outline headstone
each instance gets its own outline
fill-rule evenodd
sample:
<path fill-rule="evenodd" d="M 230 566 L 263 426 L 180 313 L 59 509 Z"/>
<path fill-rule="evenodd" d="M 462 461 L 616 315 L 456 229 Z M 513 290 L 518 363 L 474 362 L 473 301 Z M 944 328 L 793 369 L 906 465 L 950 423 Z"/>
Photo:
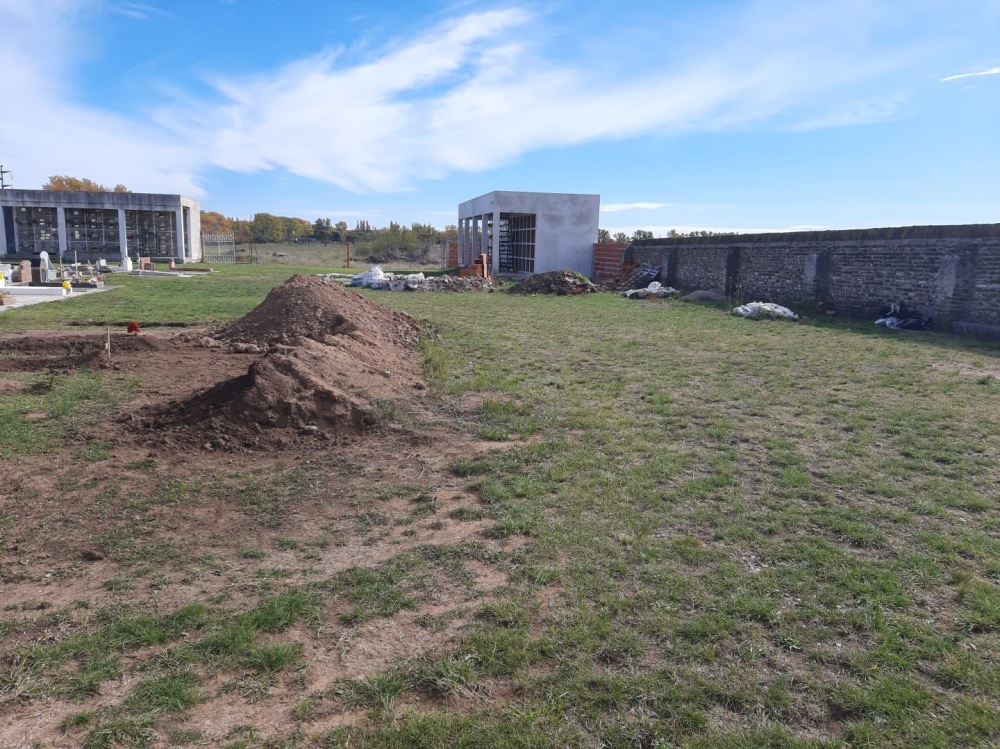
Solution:
<path fill-rule="evenodd" d="M 152 258 L 140 258 L 140 271 L 152 271 L 154 270 Z"/>
<path fill-rule="evenodd" d="M 41 251 L 39 258 L 39 279 L 41 283 L 48 283 L 56 280 L 57 277 L 55 269 L 49 258 L 47 251 Z"/>
<path fill-rule="evenodd" d="M 24 260 L 20 262 L 19 268 L 20 270 L 19 280 L 23 283 L 29 283 L 32 279 L 32 268 L 30 260 Z"/>

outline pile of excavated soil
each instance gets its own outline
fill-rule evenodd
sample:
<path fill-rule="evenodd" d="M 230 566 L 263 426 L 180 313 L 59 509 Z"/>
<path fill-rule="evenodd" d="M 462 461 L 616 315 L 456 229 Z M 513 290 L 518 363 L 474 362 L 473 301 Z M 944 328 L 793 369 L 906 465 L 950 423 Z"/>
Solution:
<path fill-rule="evenodd" d="M 238 449 L 282 445 L 300 439 L 330 439 L 358 433 L 384 422 L 394 402 L 405 401 L 424 389 L 416 347 L 420 328 L 412 317 L 392 312 L 353 292 L 315 277 L 296 276 L 274 289 L 256 309 L 225 327 L 216 336 L 223 345 L 254 345 L 266 353 L 251 363 L 246 373 L 158 409 L 142 424 L 157 435 L 155 440 L 196 439 L 199 445 L 214 449 Z"/>
<path fill-rule="evenodd" d="M 528 295 L 535 294 L 549 294 L 566 295 L 599 292 L 598 287 L 585 278 L 569 270 L 535 274 L 511 287 L 507 291 L 514 294 Z"/>
<path fill-rule="evenodd" d="M 230 344 L 239 343 L 268 348 L 277 344 L 290 344 L 300 337 L 322 342 L 329 337 L 347 336 L 401 345 L 411 345 L 417 342 L 420 327 L 413 318 L 405 314 L 395 313 L 344 287 L 314 276 L 296 275 L 270 292 L 264 301 L 248 314 L 222 328 L 213 338 Z"/>

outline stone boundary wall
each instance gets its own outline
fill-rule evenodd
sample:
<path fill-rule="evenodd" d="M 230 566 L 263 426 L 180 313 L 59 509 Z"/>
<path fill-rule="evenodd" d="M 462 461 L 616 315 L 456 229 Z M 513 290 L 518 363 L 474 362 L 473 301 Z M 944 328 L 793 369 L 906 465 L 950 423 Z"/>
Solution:
<path fill-rule="evenodd" d="M 631 243 L 623 262 L 659 264 L 663 283 L 685 290 L 716 289 L 747 301 L 768 301 L 800 308 L 832 309 L 845 316 L 873 319 L 886 302 L 899 302 L 918 310 L 928 305 L 933 308 L 935 328 L 1000 338 L 1000 225 L 908 227 L 884 229 L 739 235 L 644 240 Z"/>

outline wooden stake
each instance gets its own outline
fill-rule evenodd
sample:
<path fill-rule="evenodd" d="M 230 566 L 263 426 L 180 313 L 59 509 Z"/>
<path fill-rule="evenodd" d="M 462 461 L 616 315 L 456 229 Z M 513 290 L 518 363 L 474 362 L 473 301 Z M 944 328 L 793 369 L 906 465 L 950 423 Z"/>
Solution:
<path fill-rule="evenodd" d="M 111 359 L 111 328 L 109 325 L 107 328 L 107 340 L 106 347 L 108 358 Z"/>

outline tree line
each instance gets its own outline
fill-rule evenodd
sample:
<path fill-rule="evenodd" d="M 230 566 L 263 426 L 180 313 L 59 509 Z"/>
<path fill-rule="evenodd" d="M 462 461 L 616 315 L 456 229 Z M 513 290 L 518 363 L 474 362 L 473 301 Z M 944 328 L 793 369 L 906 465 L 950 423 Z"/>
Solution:
<path fill-rule="evenodd" d="M 396 249 L 439 244 L 449 239 L 457 239 L 457 227 L 451 224 L 441 231 L 432 225 L 414 222 L 408 227 L 393 221 L 386 227 L 376 228 L 366 220 L 358 220 L 351 229 L 345 221 L 332 222 L 331 218 L 319 218 L 312 222 L 296 217 L 279 216 L 268 213 L 258 213 L 248 220 L 229 218 L 218 212 L 201 211 L 201 231 L 214 233 L 233 232 L 236 243 L 320 242 L 324 244 L 350 241 L 356 243 L 371 243 L 389 249 Z"/>
<path fill-rule="evenodd" d="M 86 178 L 78 178 L 65 175 L 51 175 L 47 182 L 43 184 L 41 189 L 47 191 L 67 191 L 100 192 L 131 193 L 131 191 L 124 184 L 118 184 L 112 189 Z"/>
<path fill-rule="evenodd" d="M 599 229 L 598 242 L 602 244 L 627 244 L 634 241 L 653 239 L 654 235 L 652 231 L 639 229 L 635 230 L 632 235 L 622 232 L 617 232 L 612 235 L 607 229 Z M 690 232 L 679 232 L 672 228 L 665 236 L 668 238 L 691 237 L 724 236 L 734 235 L 738 232 L 719 232 L 708 230 L 694 230 Z"/>
<path fill-rule="evenodd" d="M 412 256 L 413 252 L 450 240 L 456 240 L 458 235 L 457 225 L 449 225 L 442 231 L 429 224 L 412 223 L 409 228 L 392 221 L 388 227 L 375 228 L 367 220 L 358 220 L 352 230 L 344 220 L 333 224 L 329 218 L 318 218 L 312 222 L 296 217 L 275 216 L 269 213 L 257 213 L 249 220 L 231 219 L 220 213 L 202 210 L 201 215 L 201 230 L 208 233 L 233 233 L 236 243 L 322 242 L 321 244 L 350 242 L 371 244 L 366 249 L 385 255 L 388 260 L 396 256 Z M 120 183 L 110 189 L 92 180 L 64 175 L 54 175 L 42 186 L 42 190 L 57 191 L 110 192 L 125 193 L 132 192 Z M 630 242 L 655 238 L 652 231 L 636 229 L 631 236 L 624 232 L 611 233 L 601 227 L 596 240 L 600 243 L 626 244 Z M 735 232 L 692 231 L 684 233 L 671 229 L 666 236 L 670 238 L 725 235 L 735 234 Z"/>

